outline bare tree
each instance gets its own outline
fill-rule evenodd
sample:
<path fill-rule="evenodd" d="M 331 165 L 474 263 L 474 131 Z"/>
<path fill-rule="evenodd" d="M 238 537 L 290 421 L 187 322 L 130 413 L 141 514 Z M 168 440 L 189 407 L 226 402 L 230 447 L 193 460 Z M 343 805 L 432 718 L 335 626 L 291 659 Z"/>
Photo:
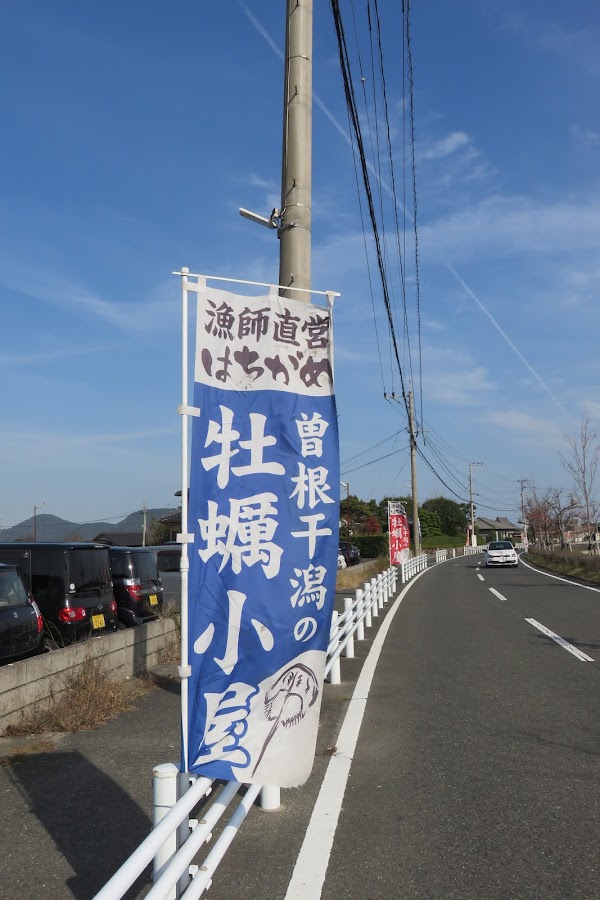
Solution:
<path fill-rule="evenodd" d="M 531 493 L 525 498 L 523 506 L 526 521 L 533 532 L 534 539 L 534 543 L 541 547 L 549 547 L 550 543 L 549 530 L 552 524 L 553 520 L 547 495 L 540 497 L 535 487 L 531 487 Z"/>
<path fill-rule="evenodd" d="M 600 459 L 600 447 L 597 430 L 591 425 L 589 411 L 585 409 L 582 414 L 579 431 L 575 436 L 564 435 L 570 449 L 569 455 L 560 454 L 561 461 L 566 470 L 570 474 L 581 497 L 590 535 L 589 549 L 593 552 L 597 552 L 597 541 L 591 542 L 592 522 L 596 532 L 596 524 L 592 518 L 594 511 L 594 491 L 598 466 Z"/>
<path fill-rule="evenodd" d="M 558 529 L 560 538 L 561 552 L 571 551 L 571 543 L 569 538 L 567 538 L 567 528 L 576 512 L 580 511 L 581 507 L 580 501 L 571 493 L 567 494 L 563 489 L 549 488 L 545 496 L 547 502 L 548 508 L 553 520 L 553 525 Z"/>

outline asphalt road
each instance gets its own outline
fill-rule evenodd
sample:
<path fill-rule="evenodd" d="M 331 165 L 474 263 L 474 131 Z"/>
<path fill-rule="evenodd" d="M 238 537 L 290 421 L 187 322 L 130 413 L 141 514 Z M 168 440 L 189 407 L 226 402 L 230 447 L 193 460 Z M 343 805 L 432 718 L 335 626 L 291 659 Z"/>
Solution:
<path fill-rule="evenodd" d="M 376 900 L 475 900 L 600 898 L 599 820 L 600 816 L 600 727 L 597 706 L 600 666 L 600 594 L 525 569 L 479 570 L 480 555 L 444 562 L 412 583 L 393 619 L 377 618 L 365 641 L 356 645 L 357 659 L 342 661 L 342 685 L 326 687 L 314 772 L 303 789 L 283 792 L 283 808 L 274 814 L 253 810 L 216 875 L 209 894 L 212 900 L 284 900 L 305 834 L 316 826 L 312 811 L 330 763 L 337 762 L 339 733 L 358 675 L 382 625 L 390 625 L 374 675 L 356 745 L 330 857 L 325 843 L 313 859 L 327 869 L 322 891 L 301 891 L 302 900 Z M 63 737 L 56 748 L 0 771 L 0 900 L 91 898 L 149 829 L 151 766 L 176 759 L 178 698 L 174 683 L 167 683 L 138 702 L 137 708 L 94 732 Z M 534 619 L 595 661 L 583 661 L 525 620 Z M 144 876 L 129 897 L 143 897 L 149 888 Z"/>
<path fill-rule="evenodd" d="M 600 659 L 600 594 L 568 585 L 524 568 L 478 571 L 479 556 L 444 563 L 418 581 L 405 598 L 388 635 L 370 693 L 322 896 L 326 900 L 343 897 L 481 900 L 485 898 L 600 898 L 600 856 L 598 849 L 600 814 L 600 732 L 598 712 L 599 663 L 580 660 L 525 621 L 531 617 L 596 659 Z"/>

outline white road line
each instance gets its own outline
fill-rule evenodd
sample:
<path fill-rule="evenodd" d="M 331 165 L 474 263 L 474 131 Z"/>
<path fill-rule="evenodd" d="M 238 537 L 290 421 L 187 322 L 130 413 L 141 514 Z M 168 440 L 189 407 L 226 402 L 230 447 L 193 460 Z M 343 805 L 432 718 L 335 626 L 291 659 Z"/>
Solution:
<path fill-rule="evenodd" d="M 562 647 L 567 650 L 582 661 L 588 661 L 595 662 L 592 658 L 580 650 L 569 643 L 561 637 L 548 629 L 543 625 L 532 618 L 527 618 L 524 620 L 553 640 Z"/>
<path fill-rule="evenodd" d="M 485 581 L 485 577 L 478 573 L 477 572 L 477 576 L 481 581 Z"/>
<path fill-rule="evenodd" d="M 400 604 L 408 590 L 428 570 L 424 570 L 407 584 L 390 609 L 376 635 L 357 682 L 337 741 L 337 753 L 330 759 L 306 832 L 284 900 L 320 900 L 346 787 L 372 680 L 385 638 Z"/>
<path fill-rule="evenodd" d="M 506 597 L 505 597 L 499 592 L 495 589 L 493 588 L 489 588 L 490 591 L 498 598 L 502 601 L 504 602 L 508 602 Z"/>

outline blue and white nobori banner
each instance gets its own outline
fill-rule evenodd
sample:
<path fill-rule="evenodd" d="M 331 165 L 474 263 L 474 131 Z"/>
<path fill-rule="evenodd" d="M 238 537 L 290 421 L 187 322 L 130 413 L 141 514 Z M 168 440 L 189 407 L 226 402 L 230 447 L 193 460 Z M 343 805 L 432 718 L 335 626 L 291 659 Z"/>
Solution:
<path fill-rule="evenodd" d="M 194 399 L 201 415 L 193 420 L 188 531 L 195 541 L 190 545 L 189 600 L 189 659 L 192 671 L 189 690 L 188 741 L 190 771 L 216 778 L 289 787 L 300 785 L 308 778 L 313 764 L 337 569 L 339 514 L 339 450 L 332 370 L 331 309 L 277 297 L 244 297 L 199 286 Z"/>

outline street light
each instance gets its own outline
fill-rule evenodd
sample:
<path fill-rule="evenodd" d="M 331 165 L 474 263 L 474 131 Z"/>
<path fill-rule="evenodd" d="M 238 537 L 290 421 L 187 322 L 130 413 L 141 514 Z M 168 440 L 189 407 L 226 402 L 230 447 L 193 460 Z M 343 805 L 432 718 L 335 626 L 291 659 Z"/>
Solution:
<path fill-rule="evenodd" d="M 33 536 L 34 542 L 37 542 L 37 522 L 36 518 L 37 510 L 42 508 L 46 504 L 43 501 L 41 504 L 33 506 L 33 526 L 34 534 Z"/>

